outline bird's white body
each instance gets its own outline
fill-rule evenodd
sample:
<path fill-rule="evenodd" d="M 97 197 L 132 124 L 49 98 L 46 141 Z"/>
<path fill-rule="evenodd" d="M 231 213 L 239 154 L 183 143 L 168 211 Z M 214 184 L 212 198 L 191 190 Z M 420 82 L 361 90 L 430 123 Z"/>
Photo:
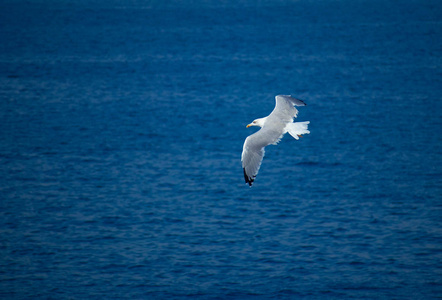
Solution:
<path fill-rule="evenodd" d="M 300 122 L 293 122 L 293 118 L 297 117 L 298 111 L 294 106 L 306 106 L 304 102 L 287 95 L 279 95 L 275 97 L 276 101 L 276 106 L 270 115 L 264 118 L 260 118 L 255 120 L 246 127 L 255 126 L 262 127 L 259 131 L 247 137 L 244 143 L 242 155 L 241 159 L 244 172 L 245 181 L 251 186 L 258 173 L 265 152 L 264 149 L 267 145 L 273 144 L 277 144 L 283 136 L 287 132 L 296 139 L 299 139 L 299 135 L 311 133 L 307 128 L 310 121 Z"/>

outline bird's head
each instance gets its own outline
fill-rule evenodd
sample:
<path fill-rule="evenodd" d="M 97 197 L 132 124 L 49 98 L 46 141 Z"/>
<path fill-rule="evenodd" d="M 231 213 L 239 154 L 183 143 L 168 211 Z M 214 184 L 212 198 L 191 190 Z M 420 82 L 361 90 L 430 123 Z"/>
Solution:
<path fill-rule="evenodd" d="M 260 118 L 255 120 L 251 123 L 246 126 L 248 128 L 252 126 L 256 126 L 263 127 L 266 119 L 266 117 L 264 118 Z"/>

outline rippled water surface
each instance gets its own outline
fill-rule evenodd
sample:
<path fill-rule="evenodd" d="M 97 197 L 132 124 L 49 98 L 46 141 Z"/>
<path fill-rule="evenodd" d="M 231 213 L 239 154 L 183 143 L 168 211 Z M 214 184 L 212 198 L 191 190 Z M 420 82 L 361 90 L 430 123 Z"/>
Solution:
<path fill-rule="evenodd" d="M 439 1 L 331 1 L 169 1 L 7 1 L 0 4 L 0 293 L 2 299 L 327 299 L 429 299 L 442 297 L 442 137 L 442 6 Z M 244 127 L 254 119 L 266 116 L 273 108 L 275 94 L 294 94 L 309 105 L 300 108 L 299 121 L 309 120 L 311 133 L 298 141 L 286 135 L 278 146 L 269 146 L 259 174 L 252 189 L 244 184 L 240 158 L 244 139 L 257 129 Z"/>

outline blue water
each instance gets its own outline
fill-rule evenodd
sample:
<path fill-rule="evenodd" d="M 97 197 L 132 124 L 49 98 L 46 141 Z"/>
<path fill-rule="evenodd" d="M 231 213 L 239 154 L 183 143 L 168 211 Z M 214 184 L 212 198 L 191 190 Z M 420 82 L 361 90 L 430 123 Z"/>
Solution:
<path fill-rule="evenodd" d="M 7 0 L 0 3 L 0 299 L 429 299 L 442 297 L 442 3 L 437 0 L 393 0 L 207 1 L 95 1 Z M 278 146 L 269 146 L 259 174 L 251 189 L 244 182 L 240 159 L 244 139 L 256 130 L 245 125 L 272 112 L 275 94 L 293 94 L 309 104 L 300 108 L 298 121 L 310 121 L 311 134 L 297 141 L 287 135 Z"/>

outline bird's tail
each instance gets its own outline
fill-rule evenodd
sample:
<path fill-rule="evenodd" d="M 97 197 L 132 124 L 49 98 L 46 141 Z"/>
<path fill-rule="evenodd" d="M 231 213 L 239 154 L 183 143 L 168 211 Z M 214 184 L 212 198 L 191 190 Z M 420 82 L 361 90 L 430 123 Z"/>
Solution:
<path fill-rule="evenodd" d="M 310 132 L 308 129 L 308 125 L 310 122 L 311 121 L 306 121 L 304 122 L 299 122 L 291 123 L 287 124 L 286 128 L 285 128 L 288 133 L 293 137 L 298 140 L 300 135 L 305 134 L 309 134 Z"/>

